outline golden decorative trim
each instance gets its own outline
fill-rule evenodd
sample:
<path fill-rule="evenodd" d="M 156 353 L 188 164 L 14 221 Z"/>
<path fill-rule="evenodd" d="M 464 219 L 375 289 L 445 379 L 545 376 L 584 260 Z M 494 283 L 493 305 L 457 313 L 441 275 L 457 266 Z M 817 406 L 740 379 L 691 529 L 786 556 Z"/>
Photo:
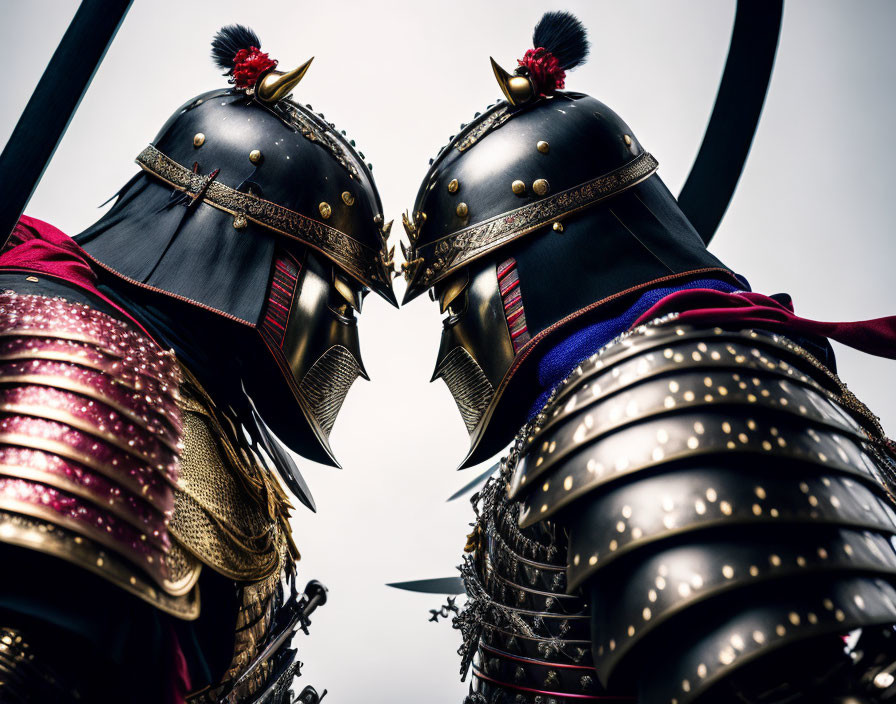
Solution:
<path fill-rule="evenodd" d="M 42 522 L 52 524 L 66 529 L 72 533 L 89 539 L 117 554 L 124 560 L 137 566 L 137 555 L 125 553 L 126 546 L 88 523 L 75 520 L 44 506 L 0 495 L 0 510 L 21 515 L 29 516 Z M 145 555 L 140 566 L 161 588 L 168 592 L 177 588 L 169 580 L 168 570 L 163 560 L 165 552 L 162 548 L 154 546 L 153 554 Z"/>
<path fill-rule="evenodd" d="M 150 466 L 155 466 L 160 462 L 167 464 L 179 454 L 180 448 L 173 448 L 161 438 L 154 434 L 148 436 L 154 441 L 158 441 L 160 445 L 165 445 L 172 454 L 172 458 L 164 457 L 154 458 L 150 455 L 141 451 L 134 446 L 130 446 L 128 441 L 111 431 L 103 431 L 88 421 L 80 418 L 63 409 L 52 408 L 45 404 L 35 405 L 20 403 L 0 403 L 0 410 L 5 414 L 20 415 L 47 420 L 63 424 L 103 441 L 142 462 Z M 29 380 L 21 383 L 34 383 Z"/>
<path fill-rule="evenodd" d="M 9 477 L 47 485 L 91 502 L 97 506 L 129 524 L 138 531 L 145 532 L 146 526 L 140 518 L 127 509 L 124 500 L 113 502 L 106 501 L 100 496 L 91 492 L 86 486 L 71 481 L 62 475 L 32 467 L 6 464 L 0 463 L 0 477 Z M 164 518 L 163 513 L 159 512 Z"/>
<path fill-rule="evenodd" d="M 109 356 L 119 359 L 124 359 L 124 355 L 110 347 L 104 341 L 92 336 L 60 331 L 61 330 L 48 330 L 29 328 L 21 328 L 13 326 L 0 331 L 0 338 L 15 337 L 33 337 L 55 339 L 85 344 L 92 346 Z"/>
<path fill-rule="evenodd" d="M 89 359 L 85 356 L 52 350 L 43 349 L 39 350 L 26 349 L 13 353 L 0 353 L 0 363 L 30 360 L 41 360 L 61 362 L 72 364 L 95 371 L 110 374 L 110 369 Z M 116 378 L 115 383 L 132 391 L 139 391 L 134 384 L 125 379 Z M 110 366 L 115 362 L 110 361 Z"/>
<path fill-rule="evenodd" d="M 150 145 L 139 154 L 136 161 L 142 168 L 173 187 L 218 209 L 284 235 L 316 250 L 333 260 L 361 282 L 376 289 L 391 287 L 391 278 L 381 265 L 378 252 L 335 228 L 252 194 L 238 191 L 206 176 L 194 173 Z"/>
<path fill-rule="evenodd" d="M 178 442 L 153 429 L 149 421 L 137 412 L 89 385 L 81 384 L 62 375 L 45 372 L 36 374 L 0 375 L 0 387 L 16 385 L 29 385 L 50 388 L 87 397 L 107 406 L 149 433 L 151 437 L 157 440 L 176 453 L 180 450 Z M 156 406 L 147 403 L 150 413 L 166 425 L 175 435 L 178 431 L 171 418 Z M 98 429 L 90 430 L 78 428 L 103 438 Z M 115 382 L 127 389 L 136 390 L 115 378 Z M 134 454 L 125 444 L 119 446 L 124 450 Z M 20 411 L 27 415 L 33 415 L 27 411 Z M 72 424 L 67 420 L 60 421 Z M 97 370 L 107 374 L 105 370 Z M 30 357 L 37 358 L 37 354 Z"/>
<path fill-rule="evenodd" d="M 25 433 L 0 433 L 0 444 L 15 445 L 33 450 L 55 454 L 63 458 L 80 464 L 101 474 L 108 479 L 118 483 L 136 495 L 141 497 L 155 508 L 164 513 L 165 508 L 159 504 L 149 492 L 149 485 L 141 486 L 134 481 L 118 467 L 108 465 L 98 462 L 91 456 L 76 451 L 68 444 L 51 439 L 35 436 Z M 149 468 L 172 488 L 177 488 L 177 484 L 165 471 Z"/>
<path fill-rule="evenodd" d="M 457 269 L 498 246 L 615 195 L 643 181 L 656 171 L 659 162 L 651 155 L 645 152 L 624 166 L 585 183 L 509 212 L 498 215 L 427 244 L 410 248 L 405 273 L 410 288 L 421 289 L 428 288 Z M 419 237 L 419 223 L 415 229 L 415 236 Z"/>
<path fill-rule="evenodd" d="M 191 587 L 181 596 L 172 596 L 157 588 L 141 573 L 112 553 L 107 552 L 89 539 L 73 534 L 62 528 L 19 514 L 0 511 L 0 542 L 54 556 L 92 572 L 165 612 L 182 620 L 195 620 L 199 615 L 200 606 L 198 591 L 195 587 L 202 566 L 197 563 L 186 581 Z"/>
<path fill-rule="evenodd" d="M 503 105 L 487 116 L 481 121 L 474 125 L 470 131 L 461 139 L 456 142 L 454 146 L 460 152 L 464 152 L 472 146 L 489 132 L 494 129 L 500 126 L 510 118 L 512 114 L 508 109 L 508 105 Z"/>

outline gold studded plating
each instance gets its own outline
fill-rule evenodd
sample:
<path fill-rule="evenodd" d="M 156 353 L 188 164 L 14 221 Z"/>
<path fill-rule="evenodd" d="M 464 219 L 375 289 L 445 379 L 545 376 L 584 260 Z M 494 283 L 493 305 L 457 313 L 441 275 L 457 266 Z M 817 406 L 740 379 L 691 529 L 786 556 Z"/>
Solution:
<path fill-rule="evenodd" d="M 331 206 L 326 202 L 321 202 L 319 205 L 319 211 L 322 218 L 327 219 L 331 216 L 332 212 Z"/>
<path fill-rule="evenodd" d="M 355 203 L 355 199 L 353 195 L 348 191 L 344 191 L 341 195 L 342 200 L 346 206 L 351 206 Z"/>
<path fill-rule="evenodd" d="M 261 151 L 257 149 L 253 149 L 249 154 L 249 159 L 251 163 L 256 164 L 262 163 L 263 156 Z"/>
<path fill-rule="evenodd" d="M 448 184 L 447 189 L 449 193 L 456 193 L 459 189 L 459 181 L 456 179 L 452 179 Z"/>
<path fill-rule="evenodd" d="M 512 192 L 517 195 L 521 195 L 525 194 L 526 190 L 525 183 L 521 180 L 514 180 L 511 185 Z"/>
<path fill-rule="evenodd" d="M 542 140 L 537 142 L 536 148 L 540 153 L 545 154 L 549 153 L 549 146 L 548 142 Z"/>
<path fill-rule="evenodd" d="M 197 148 L 201 147 L 204 143 L 206 138 L 204 134 L 200 132 L 194 135 L 193 140 L 193 147 Z"/>
<path fill-rule="evenodd" d="M 541 196 L 547 195 L 550 189 L 548 181 L 545 179 L 538 179 L 533 182 L 532 188 L 536 195 Z"/>
<path fill-rule="evenodd" d="M 462 202 L 457 205 L 456 209 L 456 213 L 458 217 L 464 218 L 468 215 L 469 211 L 467 204 Z"/>

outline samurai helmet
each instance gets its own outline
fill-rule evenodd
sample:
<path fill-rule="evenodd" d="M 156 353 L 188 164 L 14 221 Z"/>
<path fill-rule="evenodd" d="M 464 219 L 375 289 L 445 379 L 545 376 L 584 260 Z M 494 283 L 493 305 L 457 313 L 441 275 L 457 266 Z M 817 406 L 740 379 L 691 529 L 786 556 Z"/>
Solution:
<path fill-rule="evenodd" d="M 350 385 L 359 376 L 367 377 L 361 361 L 356 316 L 369 289 L 397 306 L 392 289 L 393 267 L 387 244 L 390 224 L 384 223 L 380 198 L 372 177 L 372 167 L 349 139 L 322 115 L 291 100 L 291 95 L 308 71 L 311 59 L 286 72 L 260 48 L 261 42 L 252 30 L 236 25 L 222 28 L 212 43 L 212 56 L 229 80 L 229 85 L 194 97 L 177 110 L 136 160 L 142 171 L 123 188 L 111 212 L 77 238 L 91 257 L 112 276 L 173 302 L 206 311 L 233 324 L 234 340 L 251 340 L 243 346 L 243 383 L 265 423 L 293 450 L 311 459 L 335 464 L 327 438 Z M 219 340 L 207 340 L 216 355 L 236 354 Z"/>
<path fill-rule="evenodd" d="M 434 378 L 446 380 L 471 436 L 471 448 L 463 467 L 484 460 L 502 448 L 526 420 L 537 380 L 537 363 L 549 340 L 558 341 L 571 333 L 571 327 L 601 318 L 636 293 L 663 282 L 709 275 L 736 281 L 728 270 L 711 254 L 656 174 L 659 162 L 643 148 L 630 127 L 606 105 L 583 93 L 565 91 L 566 72 L 583 63 L 590 49 L 584 26 L 567 12 L 548 12 L 535 27 L 532 45 L 511 74 L 492 59 L 490 67 L 504 97 L 462 128 L 438 154 L 421 184 L 412 213 L 402 219 L 410 246 L 403 244 L 406 303 L 428 290 L 446 316 Z"/>

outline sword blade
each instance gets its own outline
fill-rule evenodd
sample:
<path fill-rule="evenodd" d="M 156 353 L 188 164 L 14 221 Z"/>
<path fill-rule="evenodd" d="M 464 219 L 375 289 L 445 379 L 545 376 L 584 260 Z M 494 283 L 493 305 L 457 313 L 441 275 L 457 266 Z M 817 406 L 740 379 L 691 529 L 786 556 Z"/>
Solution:
<path fill-rule="evenodd" d="M 447 577 L 445 578 L 438 578 L 390 583 L 385 585 L 398 589 L 415 592 L 424 593 L 453 595 L 465 593 L 464 583 L 460 577 Z"/>
<path fill-rule="evenodd" d="M 462 496 L 486 481 L 488 477 L 492 475 L 498 468 L 499 464 L 495 464 L 488 469 L 483 473 L 475 478 L 458 490 L 448 498 L 446 502 L 450 502 Z"/>

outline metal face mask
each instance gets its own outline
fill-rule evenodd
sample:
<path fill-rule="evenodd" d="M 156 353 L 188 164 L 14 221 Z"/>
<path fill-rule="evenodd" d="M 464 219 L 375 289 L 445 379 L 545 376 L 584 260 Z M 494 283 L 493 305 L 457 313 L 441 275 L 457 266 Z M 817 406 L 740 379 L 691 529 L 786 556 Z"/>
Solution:
<path fill-rule="evenodd" d="M 329 451 L 327 439 L 343 402 L 352 384 L 358 377 L 369 378 L 361 360 L 356 314 L 360 309 L 367 290 L 315 252 L 306 251 L 301 261 L 291 252 L 283 250 L 276 259 L 268 304 L 260 329 L 263 336 L 277 347 L 290 374 L 290 386 L 318 440 Z"/>
<path fill-rule="evenodd" d="M 439 301 L 441 313 L 446 313 L 436 367 L 432 381 L 442 377 L 454 398 L 468 431 L 472 435 L 493 398 L 498 387 L 514 360 L 515 352 L 499 282 L 501 267 L 489 262 L 464 268 L 442 282 L 431 290 L 432 297 Z"/>

